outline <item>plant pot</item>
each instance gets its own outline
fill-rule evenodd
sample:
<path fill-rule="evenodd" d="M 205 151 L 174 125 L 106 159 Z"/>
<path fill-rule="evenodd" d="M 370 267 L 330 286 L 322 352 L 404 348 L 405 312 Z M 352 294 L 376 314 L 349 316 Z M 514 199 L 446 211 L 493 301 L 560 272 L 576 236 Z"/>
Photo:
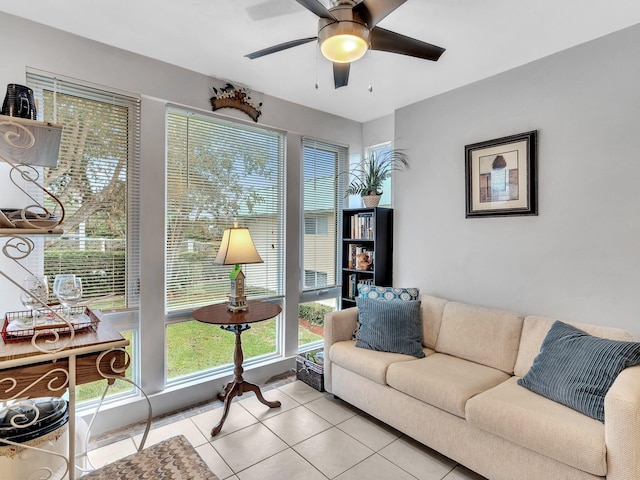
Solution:
<path fill-rule="evenodd" d="M 364 205 L 364 207 L 369 208 L 377 207 L 380 201 L 381 196 L 379 195 L 364 195 L 361 197 Z"/>

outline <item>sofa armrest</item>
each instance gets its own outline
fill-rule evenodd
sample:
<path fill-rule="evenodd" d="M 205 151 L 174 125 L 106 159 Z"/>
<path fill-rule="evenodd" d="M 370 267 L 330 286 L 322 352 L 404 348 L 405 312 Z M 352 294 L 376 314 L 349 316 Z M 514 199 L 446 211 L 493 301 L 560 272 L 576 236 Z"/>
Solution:
<path fill-rule="evenodd" d="M 640 479 L 640 366 L 625 368 L 618 376 L 605 397 L 605 440 L 607 451 L 607 480 L 621 480 Z"/>
<path fill-rule="evenodd" d="M 331 368 L 332 364 L 330 356 L 331 346 L 335 343 L 340 341 L 351 340 L 352 336 L 357 324 L 358 312 L 356 307 L 346 309 L 325 314 L 324 325 L 324 382 L 325 390 L 331 393 Z"/>

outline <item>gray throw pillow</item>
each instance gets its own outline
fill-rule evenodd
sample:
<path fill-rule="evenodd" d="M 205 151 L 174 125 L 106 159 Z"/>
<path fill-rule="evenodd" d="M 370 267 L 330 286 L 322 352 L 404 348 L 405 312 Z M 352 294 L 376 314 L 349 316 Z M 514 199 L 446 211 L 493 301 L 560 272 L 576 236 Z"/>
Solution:
<path fill-rule="evenodd" d="M 406 354 L 421 358 L 425 356 L 422 346 L 422 323 L 420 311 L 420 300 L 392 300 L 384 301 L 363 297 L 356 297 L 356 304 L 358 309 L 360 328 L 360 335 L 355 346 L 372 350 Z"/>
<path fill-rule="evenodd" d="M 407 301 L 419 299 L 419 288 L 385 287 L 367 284 L 358 284 L 357 289 L 358 293 L 358 297 L 365 297 L 382 301 L 393 300 L 400 300 Z M 352 335 L 352 340 L 358 340 L 360 333 L 360 323 L 359 320 Z"/>
<path fill-rule="evenodd" d="M 598 420 L 604 423 L 604 397 L 620 372 L 627 367 L 640 364 L 640 343 L 635 342 L 617 341 L 591 336 L 582 330 L 557 320 L 550 329 L 542 344 L 540 352 L 536 357 L 529 372 L 518 381 L 519 385 Z"/>

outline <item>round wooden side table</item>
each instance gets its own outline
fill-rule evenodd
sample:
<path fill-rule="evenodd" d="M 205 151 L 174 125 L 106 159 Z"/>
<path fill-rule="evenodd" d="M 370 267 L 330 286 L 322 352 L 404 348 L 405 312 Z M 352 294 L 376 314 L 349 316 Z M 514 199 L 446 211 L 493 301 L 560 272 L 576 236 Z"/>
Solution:
<path fill-rule="evenodd" d="M 263 396 L 259 387 L 244 380 L 242 375 L 244 371 L 242 364 L 244 359 L 241 340 L 241 333 L 251 328 L 249 324 L 272 319 L 282 312 L 282 308 L 275 303 L 260 301 L 248 301 L 247 310 L 235 312 L 229 310 L 226 303 L 217 304 L 203 307 L 196 310 L 192 313 L 192 317 L 198 321 L 210 324 L 218 325 L 224 330 L 235 333 L 234 368 L 235 379 L 228 383 L 217 398 L 224 401 L 224 406 L 222 418 L 212 430 L 211 435 L 215 436 L 220 432 L 226 419 L 232 399 L 249 391 L 254 392 L 260 402 L 271 408 L 281 407 L 281 403 L 277 401 L 267 401 Z"/>

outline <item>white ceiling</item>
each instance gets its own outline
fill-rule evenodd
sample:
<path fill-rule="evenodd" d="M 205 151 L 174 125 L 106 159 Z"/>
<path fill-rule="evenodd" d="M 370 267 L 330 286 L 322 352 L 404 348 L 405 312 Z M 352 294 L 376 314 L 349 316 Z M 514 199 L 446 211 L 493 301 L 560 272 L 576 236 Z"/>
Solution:
<path fill-rule="evenodd" d="M 372 51 L 353 64 L 348 87 L 334 89 L 331 64 L 322 57 L 315 42 L 253 60 L 244 57 L 247 53 L 290 40 L 314 36 L 317 32 L 317 17 L 292 0 L 0 0 L 0 11 L 24 17 L 56 28 L 221 79 L 300 104 L 362 122 L 392 113 L 395 109 L 501 72 L 640 22 L 640 0 L 409 0 L 380 23 L 381 27 L 447 48 L 438 63 L 390 53 Z M 320 0 L 327 7 L 330 0 Z"/>

